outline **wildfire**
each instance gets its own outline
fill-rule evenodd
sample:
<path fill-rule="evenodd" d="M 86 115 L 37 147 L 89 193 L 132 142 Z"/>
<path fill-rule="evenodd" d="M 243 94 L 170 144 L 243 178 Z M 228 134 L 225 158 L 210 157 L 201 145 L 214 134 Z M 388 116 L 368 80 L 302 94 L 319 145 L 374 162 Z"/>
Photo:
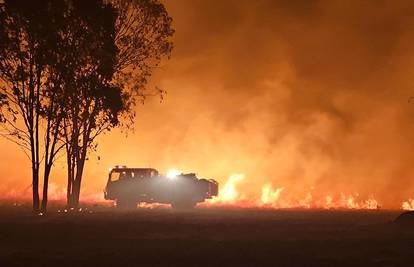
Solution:
<path fill-rule="evenodd" d="M 228 180 L 220 190 L 219 192 L 219 196 L 215 198 L 211 201 L 211 203 L 224 204 L 234 204 L 239 201 L 242 200 L 242 196 L 239 193 L 236 188 L 237 184 L 244 180 L 244 178 L 245 178 L 243 174 L 234 174 L 230 176 Z"/>
<path fill-rule="evenodd" d="M 240 196 L 237 190 L 236 189 L 236 184 L 245 179 L 243 174 L 235 174 L 231 176 L 227 182 L 223 187 L 223 192 L 221 195 L 221 197 L 222 201 L 227 202 L 231 202 L 235 200 L 240 197 Z"/>
<path fill-rule="evenodd" d="M 414 209 L 414 199 L 409 199 L 409 200 L 402 203 L 402 209 L 405 210 L 413 211 Z"/>
<path fill-rule="evenodd" d="M 251 196 L 249 197 L 240 193 L 237 187 L 245 178 L 244 174 L 232 174 L 220 190 L 219 195 L 206 203 L 207 205 L 220 206 L 232 206 L 258 208 L 303 208 L 308 209 L 312 208 L 319 209 L 379 209 L 380 206 L 377 200 L 373 197 L 363 200 L 360 199 L 359 194 L 353 194 L 347 195 L 343 193 L 336 197 L 330 193 L 324 197 L 315 197 L 312 193 L 313 188 L 301 198 L 297 199 L 291 199 L 286 195 L 283 194 L 288 191 L 285 187 L 274 187 L 270 182 L 262 186 L 260 197 Z M 410 206 L 414 208 L 414 199 Z"/>
<path fill-rule="evenodd" d="M 358 193 L 348 194 L 344 193 L 334 194 L 316 194 L 317 190 L 311 187 L 309 191 L 305 191 L 298 196 L 289 191 L 288 186 L 275 186 L 271 183 L 265 183 L 257 193 L 256 195 L 249 195 L 242 191 L 239 187 L 247 182 L 244 174 L 239 173 L 230 175 L 227 181 L 220 188 L 218 196 L 205 202 L 201 206 L 229 207 L 250 208 L 279 209 L 299 208 L 306 209 L 360 209 L 375 210 L 381 207 L 379 201 L 372 196 L 367 199 L 362 199 Z M 20 190 L 11 190 L 0 199 L 9 200 L 13 200 L 15 206 L 22 205 L 15 201 L 30 201 L 28 189 L 19 191 Z M 81 199 L 83 203 L 104 205 L 109 203 L 103 199 L 103 194 L 95 191 L 87 190 L 88 192 L 83 194 Z M 65 189 L 52 182 L 49 186 L 49 200 L 65 202 L 66 197 Z M 400 208 L 404 210 L 414 210 L 414 199 L 409 199 L 401 204 Z M 149 204 L 141 203 L 139 207 L 148 209 L 169 207 L 169 205 L 157 204 Z M 173 180 L 175 176 L 182 174 L 182 172 L 175 169 L 168 170 L 167 177 Z"/>
<path fill-rule="evenodd" d="M 279 198 L 281 193 L 284 189 L 283 187 L 281 188 L 279 188 L 273 189 L 271 184 L 267 184 L 263 186 L 262 191 L 261 198 L 261 202 L 265 205 L 269 205 L 271 206 L 278 201 Z"/>

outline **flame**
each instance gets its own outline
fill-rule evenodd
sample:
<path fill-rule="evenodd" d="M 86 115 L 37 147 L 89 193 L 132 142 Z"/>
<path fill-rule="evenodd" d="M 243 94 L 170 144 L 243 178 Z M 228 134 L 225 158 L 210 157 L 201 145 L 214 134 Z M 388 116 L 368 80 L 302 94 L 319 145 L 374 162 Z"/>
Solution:
<path fill-rule="evenodd" d="M 239 193 L 236 188 L 237 184 L 243 181 L 245 177 L 244 174 L 232 174 L 222 188 L 219 191 L 219 195 L 211 201 L 212 203 L 229 204 L 233 204 L 239 200 L 242 200 L 243 198 Z"/>
<path fill-rule="evenodd" d="M 368 209 L 379 209 L 380 207 L 379 203 L 373 198 L 371 198 L 365 201 L 365 208 Z"/>
<path fill-rule="evenodd" d="M 314 187 L 310 188 L 310 192 L 306 193 L 302 198 L 294 199 L 284 194 L 288 191 L 286 187 L 273 187 L 272 183 L 267 183 L 262 186 L 260 197 L 250 196 L 248 197 L 240 193 L 237 188 L 237 185 L 246 179 L 244 174 L 232 174 L 228 179 L 219 192 L 219 196 L 211 200 L 207 201 L 207 206 L 232 206 L 256 208 L 303 208 L 308 209 L 312 208 L 319 209 L 379 209 L 380 206 L 377 200 L 373 196 L 365 200 L 361 200 L 358 193 L 352 194 L 348 194 L 340 193 L 338 197 L 332 194 L 328 194 L 323 197 L 316 197 L 313 195 Z M 412 203 L 414 206 L 414 199 Z"/>
<path fill-rule="evenodd" d="M 264 205 L 275 206 L 277 203 L 281 193 L 284 189 L 283 187 L 281 188 L 276 188 L 275 191 L 272 187 L 272 184 L 267 184 L 263 186 L 262 191 L 261 197 L 261 201 Z"/>
<path fill-rule="evenodd" d="M 286 186 L 275 186 L 271 183 L 265 183 L 257 194 L 249 195 L 239 189 L 240 185 L 247 183 L 244 173 L 237 173 L 230 176 L 220 189 L 218 196 L 201 204 L 201 206 L 209 207 L 232 206 L 230 207 L 251 208 L 282 209 L 296 208 L 311 209 L 367 209 L 372 210 L 381 208 L 379 201 L 372 196 L 367 199 L 362 199 L 358 193 L 349 194 L 345 193 L 333 194 L 328 192 L 327 194 L 317 194 L 317 188 L 311 187 L 308 192 L 301 193 L 301 196 L 293 195 Z M 103 194 L 89 189 L 82 192 L 81 200 L 83 203 L 96 204 L 105 205 L 109 203 L 103 199 Z M 7 194 L 3 194 L 1 199 L 6 200 L 30 201 L 30 187 L 23 190 L 10 189 Z M 53 183 L 49 184 L 49 199 L 52 201 L 60 201 L 64 202 L 66 198 L 65 188 Z M 406 210 L 414 210 L 414 199 L 409 199 L 401 204 L 401 209 Z M 141 208 L 163 208 L 169 205 L 155 204 L 140 204 Z M 181 174 L 181 172 L 175 169 L 171 169 L 167 174 Z M 16 206 L 21 204 L 14 202 Z"/>
<path fill-rule="evenodd" d="M 414 199 L 409 199 L 408 201 L 404 201 L 402 204 L 402 209 L 404 210 L 413 211 L 414 209 Z"/>

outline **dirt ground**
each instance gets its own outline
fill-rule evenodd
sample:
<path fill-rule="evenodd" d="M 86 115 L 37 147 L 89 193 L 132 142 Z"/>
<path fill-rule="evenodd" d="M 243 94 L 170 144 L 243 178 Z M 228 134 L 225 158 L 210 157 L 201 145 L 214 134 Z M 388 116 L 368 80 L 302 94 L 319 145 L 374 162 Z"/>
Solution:
<path fill-rule="evenodd" d="M 18 207 L 3 205 L 0 209 L 0 266 L 194 266 L 399 266 L 414 266 L 414 226 L 402 226 L 392 222 L 402 211 L 354 211 L 276 210 L 198 209 L 192 212 L 175 212 L 169 209 L 140 209 L 130 212 L 117 212 L 115 208 L 103 207 L 90 207 L 79 212 L 57 212 L 57 207 L 52 208 L 49 214 L 41 216 L 31 214 L 29 207 L 22 206 Z"/>

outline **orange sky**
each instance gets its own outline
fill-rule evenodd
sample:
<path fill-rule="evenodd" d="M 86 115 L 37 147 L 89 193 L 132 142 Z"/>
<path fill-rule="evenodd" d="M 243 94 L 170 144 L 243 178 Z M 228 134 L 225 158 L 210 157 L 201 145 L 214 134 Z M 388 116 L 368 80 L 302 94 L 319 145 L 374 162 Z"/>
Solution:
<path fill-rule="evenodd" d="M 165 61 L 157 71 L 151 83 L 169 91 L 164 102 L 153 99 L 138 107 L 135 131 L 126 135 L 115 130 L 99 139 L 98 153 L 90 155 L 83 183 L 86 194 L 101 194 L 106 181 L 108 167 L 118 164 L 155 167 L 163 172 L 172 167 L 186 171 L 195 171 L 201 176 L 216 179 L 222 183 L 233 173 L 244 173 L 246 178 L 239 188 L 245 194 L 259 194 L 263 184 L 270 182 L 276 187 L 285 187 L 284 193 L 291 197 L 303 197 L 309 192 L 320 194 L 358 193 L 363 197 L 373 196 L 386 207 L 399 207 L 402 201 L 414 196 L 414 103 L 408 101 L 414 94 L 414 2 L 408 1 L 354 1 L 330 1 L 168 0 L 165 4 L 174 20 L 175 36 L 175 48 L 170 61 Z M 30 186 L 30 164 L 18 147 L 4 140 L 0 140 L 0 192 L 7 195 L 13 189 L 19 192 Z M 56 163 L 51 180 L 62 193 L 65 183 L 64 157 Z"/>

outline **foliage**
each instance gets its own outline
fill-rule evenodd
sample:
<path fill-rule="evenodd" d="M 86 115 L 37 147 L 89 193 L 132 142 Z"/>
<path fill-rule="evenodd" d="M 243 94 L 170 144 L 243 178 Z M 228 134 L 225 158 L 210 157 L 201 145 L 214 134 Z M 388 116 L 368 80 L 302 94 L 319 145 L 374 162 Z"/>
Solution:
<path fill-rule="evenodd" d="M 60 16 L 58 7 L 59 1 L 31 1 L 16 0 L 3 2 L 0 7 L 0 96 L 2 129 L 0 135 L 18 144 L 30 159 L 32 164 L 33 206 L 34 210 L 39 210 L 39 196 L 38 191 L 40 162 L 44 159 L 45 169 L 49 168 L 60 148 L 56 147 L 62 111 L 60 107 L 55 105 L 56 97 L 62 90 L 60 79 L 53 70 L 53 66 L 59 57 L 54 45 L 58 37 L 57 32 L 58 23 L 54 23 Z M 47 145 L 42 148 L 41 143 L 42 138 Z M 47 128 L 42 132 L 42 126 Z"/>
<path fill-rule="evenodd" d="M 147 0 L 143 1 L 117 1 L 107 2 L 106 8 L 113 7 L 118 15 L 114 21 L 107 19 L 108 23 L 102 28 L 95 28 L 92 35 L 85 39 L 74 38 L 76 44 L 73 49 L 68 49 L 75 51 L 73 56 L 80 60 L 86 60 L 76 65 L 81 68 L 73 71 L 75 90 L 65 99 L 69 102 L 64 121 L 64 136 L 66 140 L 66 145 L 68 172 L 68 202 L 70 206 L 78 205 L 82 177 L 88 150 L 97 148 L 96 137 L 114 127 L 118 127 L 122 121 L 127 121 L 126 125 L 130 125 L 135 115 L 133 108 L 137 99 L 142 100 L 147 96 L 146 86 L 148 78 L 164 56 L 169 56 L 172 46 L 170 38 L 173 33 L 171 26 L 171 19 L 162 4 L 154 0 Z M 89 12 L 87 16 L 94 16 Z M 87 32 L 91 28 L 83 30 Z M 104 36 L 108 38 L 99 39 Z"/>

